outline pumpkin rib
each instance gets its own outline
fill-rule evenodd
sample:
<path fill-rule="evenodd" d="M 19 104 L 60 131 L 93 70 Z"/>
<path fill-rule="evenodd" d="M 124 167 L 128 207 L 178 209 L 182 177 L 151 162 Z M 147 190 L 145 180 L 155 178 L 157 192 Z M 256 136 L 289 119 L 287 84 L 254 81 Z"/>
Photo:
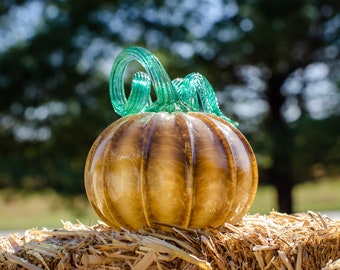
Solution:
<path fill-rule="evenodd" d="M 107 146 L 109 142 L 111 137 L 125 120 L 126 119 L 121 119 L 116 122 L 108 126 L 97 138 L 93 144 L 88 154 L 85 167 L 86 168 L 85 173 L 85 187 L 88 198 L 95 211 L 104 222 L 111 225 L 111 226 L 119 228 L 119 224 L 110 221 L 110 219 L 106 217 L 106 213 L 110 212 L 110 210 L 107 206 L 105 198 L 103 188 L 103 177 L 105 174 L 105 167 L 106 163 L 104 163 L 106 151 L 102 151 L 102 149 L 109 149 Z M 95 178 L 93 173 L 98 172 L 98 170 L 101 172 Z M 95 166 L 100 166 L 100 170 L 99 168 Z"/>
<path fill-rule="evenodd" d="M 243 204 L 241 208 L 243 209 L 236 213 L 236 212 L 230 217 L 228 217 L 231 223 L 236 223 L 246 214 L 250 207 L 255 197 L 257 189 L 258 181 L 258 173 L 256 159 L 255 155 L 249 143 L 243 134 L 236 128 L 228 123 L 226 126 L 226 122 L 222 119 L 216 116 L 212 116 L 217 122 L 221 123 L 222 126 L 227 127 L 235 134 L 237 138 L 244 148 L 245 152 L 247 153 L 250 165 L 252 182 L 250 185 L 249 191 L 246 203 Z M 245 193 L 240 191 L 236 190 L 236 192 Z M 239 183 L 236 184 L 239 186 Z M 234 208 L 236 208 L 234 204 Z"/>
<path fill-rule="evenodd" d="M 150 217 L 151 223 L 158 222 L 166 224 L 174 224 L 182 227 L 187 215 L 187 206 L 188 200 L 186 174 L 187 173 L 185 149 L 185 142 L 180 134 L 180 130 L 176 124 L 177 113 L 172 113 L 162 112 L 154 116 L 157 121 L 150 145 L 147 147 L 149 152 L 147 169 L 148 177 L 147 185 L 148 203 L 150 207 Z"/>
<path fill-rule="evenodd" d="M 184 141 L 185 147 L 184 152 L 185 150 L 186 162 L 187 163 L 186 170 L 186 186 L 188 202 L 187 205 L 187 213 L 183 222 L 183 227 L 188 227 L 190 223 L 193 211 L 194 202 L 195 198 L 194 187 L 194 167 L 196 162 L 195 157 L 195 146 L 194 142 L 195 138 L 194 132 L 192 132 L 192 124 L 190 120 L 186 114 L 182 113 L 175 113 L 176 117 L 175 120 L 177 125 L 180 132 L 179 133 Z"/>
<path fill-rule="evenodd" d="M 102 211 L 99 207 L 100 203 L 99 203 L 98 198 L 102 192 L 98 192 L 97 185 L 97 180 L 96 182 L 92 174 L 98 171 L 98 167 L 97 166 L 94 170 L 92 167 L 96 166 L 95 165 L 94 158 L 95 154 L 99 148 L 103 148 L 104 146 L 102 143 L 106 140 L 107 142 L 108 138 L 107 138 L 100 136 L 95 142 L 89 152 L 86 162 L 86 168 L 91 167 L 90 169 L 86 170 L 85 173 L 85 187 L 86 193 L 90 203 L 94 209 L 94 210 L 102 220 L 108 224 L 110 224 L 109 220 L 106 217 Z M 100 171 L 104 170 L 103 169 L 103 166 L 104 165 L 100 164 L 101 168 Z M 101 155 L 102 157 L 102 153 L 100 153 Z"/>
<path fill-rule="evenodd" d="M 107 208 L 106 214 L 109 215 L 113 223 L 118 225 L 119 228 L 129 228 L 130 226 L 124 222 L 120 216 L 119 217 L 118 211 L 114 210 L 116 207 L 110 197 L 110 193 L 111 193 L 110 189 L 108 185 L 110 181 L 114 181 L 114 179 L 110 179 L 110 171 L 111 153 L 115 146 L 118 145 L 122 136 L 127 130 L 129 126 L 133 125 L 134 121 L 134 117 L 124 118 L 123 123 L 119 126 L 111 136 L 104 154 L 103 159 L 107 161 L 106 165 L 103 171 L 103 181 L 102 181 L 104 193 L 103 195 L 105 199 L 104 201 Z M 115 215 L 112 214 L 115 213 Z"/>
<path fill-rule="evenodd" d="M 244 210 L 239 213 L 238 216 L 233 218 L 233 220 L 236 219 L 234 220 L 240 219 L 246 214 L 255 198 L 258 184 L 258 172 L 256 158 L 254 153 L 248 141 L 244 136 L 239 130 L 232 126 L 231 127 L 231 128 L 236 134 L 242 143 L 245 148 L 248 155 L 249 155 L 250 163 L 252 174 L 252 182 L 250 190 L 251 192 L 248 196 L 247 203 L 243 206 Z"/>
<path fill-rule="evenodd" d="M 141 175 L 140 183 L 141 191 L 142 207 L 147 226 L 151 227 L 152 226 L 150 206 L 149 200 L 149 196 L 147 192 L 148 180 L 148 167 L 149 159 L 150 147 L 152 140 L 153 135 L 155 131 L 157 125 L 160 120 L 158 118 L 154 113 L 145 113 L 146 114 L 150 114 L 152 115 L 147 123 L 143 133 L 143 137 L 141 149 L 141 163 L 140 167 Z"/>
<path fill-rule="evenodd" d="M 231 147 L 229 143 L 228 139 L 221 129 L 219 127 L 213 120 L 214 116 L 210 114 L 202 113 L 192 113 L 192 115 L 196 115 L 196 117 L 202 120 L 205 125 L 209 128 L 213 135 L 214 139 L 217 139 L 217 141 L 222 147 L 224 154 L 225 152 L 224 158 L 229 170 L 229 177 L 225 176 L 224 181 L 230 180 L 231 187 L 229 193 L 225 195 L 229 197 L 228 198 L 227 208 L 224 212 L 221 218 L 216 218 L 209 226 L 215 227 L 225 222 L 230 214 L 233 215 L 232 210 L 233 212 L 232 206 L 236 196 L 236 187 L 237 181 L 236 166 Z"/>

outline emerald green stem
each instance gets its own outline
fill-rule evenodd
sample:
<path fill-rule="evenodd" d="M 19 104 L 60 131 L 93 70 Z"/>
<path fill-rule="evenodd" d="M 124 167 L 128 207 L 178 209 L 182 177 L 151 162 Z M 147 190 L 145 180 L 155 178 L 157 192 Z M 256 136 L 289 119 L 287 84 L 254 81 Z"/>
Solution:
<path fill-rule="evenodd" d="M 117 57 L 112 69 L 110 79 L 110 95 L 112 106 L 117 113 L 122 116 L 144 112 L 156 112 L 165 111 L 170 113 L 177 111 L 187 112 L 192 111 L 200 111 L 199 99 L 204 112 L 213 114 L 226 120 L 235 126 L 239 125 L 227 117 L 222 113 L 218 106 L 217 99 L 213 88 L 206 78 L 198 73 L 192 73 L 188 75 L 183 79 L 176 79 L 171 81 L 166 71 L 157 58 L 144 48 L 136 47 L 131 47 L 122 51 Z M 146 72 L 138 72 L 132 77 L 131 93 L 127 100 L 124 88 L 124 74 L 128 65 L 132 61 L 137 61 L 142 65 Z M 150 95 L 151 85 L 152 84 L 156 97 L 156 101 L 152 102 Z"/>

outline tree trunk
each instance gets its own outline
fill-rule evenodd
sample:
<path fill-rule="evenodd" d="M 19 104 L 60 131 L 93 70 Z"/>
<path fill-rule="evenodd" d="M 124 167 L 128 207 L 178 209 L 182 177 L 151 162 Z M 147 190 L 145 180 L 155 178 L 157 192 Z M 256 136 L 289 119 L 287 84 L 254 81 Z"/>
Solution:
<path fill-rule="evenodd" d="M 270 171 L 270 179 L 271 183 L 275 186 L 277 192 L 278 206 L 279 211 L 284 213 L 291 214 L 293 211 L 293 206 L 292 191 L 295 184 L 295 177 L 292 164 L 291 157 L 293 154 L 292 144 L 293 145 L 292 135 L 289 129 L 281 126 L 274 127 L 272 132 L 273 140 L 273 146 L 272 155 L 273 165 Z"/>
<path fill-rule="evenodd" d="M 289 74 L 273 74 L 271 78 L 269 79 L 266 93 L 270 109 L 270 113 L 268 119 L 267 128 L 271 135 L 272 139 L 272 143 L 271 156 L 273 163 L 272 167 L 269 170 L 270 181 L 277 191 L 278 205 L 278 211 L 290 214 L 293 212 L 293 208 L 292 191 L 294 186 L 295 180 L 291 162 L 291 157 L 293 154 L 293 136 L 290 129 L 282 115 L 282 108 L 285 102 L 285 97 L 280 91 L 283 84 L 288 75 Z"/>
<path fill-rule="evenodd" d="M 290 214 L 293 213 L 293 198 L 292 200 L 293 183 L 289 182 L 288 183 L 282 182 L 281 183 L 277 183 L 276 187 L 277 191 L 277 195 L 279 208 L 279 212 Z"/>

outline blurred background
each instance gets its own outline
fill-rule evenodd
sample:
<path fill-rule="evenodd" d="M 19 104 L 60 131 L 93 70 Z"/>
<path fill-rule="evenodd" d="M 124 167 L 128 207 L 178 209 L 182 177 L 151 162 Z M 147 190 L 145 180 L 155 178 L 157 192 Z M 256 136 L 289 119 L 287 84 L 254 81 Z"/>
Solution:
<path fill-rule="evenodd" d="M 251 213 L 268 213 L 272 208 L 283 212 L 340 210 L 340 1 L 336 0 L 241 0 L 128 1 L 30 0 L 1 0 L 0 8 L 0 229 L 27 228 L 31 226 L 59 226 L 61 219 L 74 221 L 78 219 L 87 224 L 98 221 L 86 200 L 83 179 L 83 170 L 87 154 L 94 140 L 103 129 L 118 118 L 110 104 L 108 88 L 109 74 L 114 59 L 122 49 L 132 45 L 144 46 L 159 58 L 172 79 L 197 71 L 206 76 L 215 89 L 222 112 L 240 124 L 239 128 L 251 143 L 258 161 L 260 176 L 260 187 Z"/>

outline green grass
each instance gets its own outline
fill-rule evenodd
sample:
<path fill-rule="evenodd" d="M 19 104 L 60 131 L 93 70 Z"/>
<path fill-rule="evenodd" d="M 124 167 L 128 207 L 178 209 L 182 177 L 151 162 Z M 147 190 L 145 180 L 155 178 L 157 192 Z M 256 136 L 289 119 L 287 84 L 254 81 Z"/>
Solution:
<path fill-rule="evenodd" d="M 87 225 L 93 224 L 97 222 L 98 218 L 90 206 L 85 196 L 75 196 L 72 198 L 65 198 L 52 191 L 48 190 L 40 193 L 31 193 L 20 191 L 4 190 L 0 192 L 0 230 L 13 230 L 33 228 L 40 228 L 44 227 L 51 228 L 59 228 L 63 226 L 61 220 L 75 222 L 78 220 Z"/>
<path fill-rule="evenodd" d="M 79 221 L 87 225 L 95 224 L 98 220 L 98 218 L 90 206 L 85 196 L 76 196 L 72 198 L 65 198 L 52 191 L 48 190 L 40 193 L 30 193 L 21 191 L 7 190 L 2 190 L 0 193 L 0 230 L 16 230 L 34 228 L 59 228 L 63 226 L 61 220 L 75 222 Z M 293 193 L 295 204 L 294 209 L 298 212 L 304 212 L 308 210 L 317 211 L 336 210 L 340 210 L 340 177 L 339 179 L 327 180 L 306 183 L 296 186 Z M 267 214 L 273 209 L 277 209 L 276 198 L 276 194 L 274 188 L 269 186 L 261 186 L 258 190 L 255 200 L 252 207 L 249 212 L 252 214 L 256 213 Z"/>
<path fill-rule="evenodd" d="M 319 211 L 332 210 L 340 210 L 340 179 L 335 180 L 325 180 L 321 182 L 314 182 L 306 183 L 302 185 L 298 185 L 294 190 L 293 194 L 295 201 L 295 210 L 298 212 L 304 212 L 307 210 Z"/>
<path fill-rule="evenodd" d="M 256 197 L 250 210 L 249 213 L 253 214 L 258 213 L 264 214 L 268 213 L 272 210 L 277 208 L 276 199 L 276 195 L 274 187 L 268 186 L 260 186 L 257 191 Z"/>
<path fill-rule="evenodd" d="M 297 212 L 305 212 L 309 210 L 315 211 L 340 210 L 340 178 L 335 179 L 325 179 L 314 182 L 308 182 L 295 186 L 293 191 L 294 211 Z M 249 212 L 253 214 L 258 213 L 264 214 L 269 213 L 272 209 L 277 210 L 278 208 L 276 201 L 276 193 L 274 188 L 270 186 L 264 186 L 259 188 L 253 204 Z"/>

